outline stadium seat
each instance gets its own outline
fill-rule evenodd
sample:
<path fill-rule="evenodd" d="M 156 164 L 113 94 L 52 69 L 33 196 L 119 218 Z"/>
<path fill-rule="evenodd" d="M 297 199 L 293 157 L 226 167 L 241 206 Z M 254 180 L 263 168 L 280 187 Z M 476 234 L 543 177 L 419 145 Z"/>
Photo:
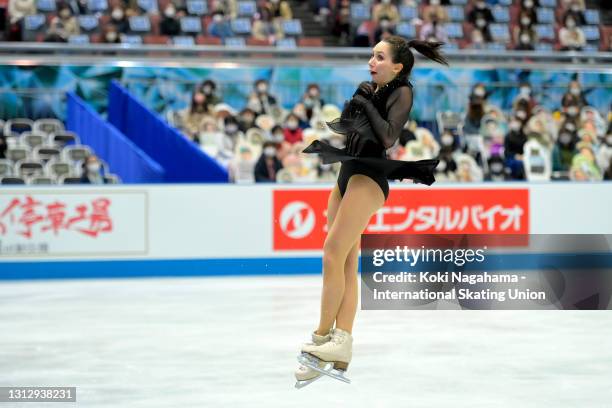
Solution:
<path fill-rule="evenodd" d="M 543 24 L 551 24 L 555 22 L 555 14 L 553 9 L 540 7 L 536 9 L 536 14 L 538 23 Z"/>
<path fill-rule="evenodd" d="M 448 23 L 447 25 L 446 23 L 446 28 L 447 34 L 449 38 L 460 38 L 464 37 L 462 24 L 458 23 Z"/>
<path fill-rule="evenodd" d="M 32 120 L 25 118 L 18 118 L 14 119 L 6 120 L 4 127 L 4 134 L 8 134 L 15 133 L 20 134 L 28 131 L 32 131 L 33 126 L 34 122 Z"/>
<path fill-rule="evenodd" d="M 84 145 L 75 145 L 71 146 L 67 146 L 62 150 L 61 155 L 63 160 L 68 161 L 72 161 L 74 162 L 86 159 L 89 155 L 93 154 L 91 150 L 88 146 Z"/>
<path fill-rule="evenodd" d="M 237 18 L 231 21 L 231 28 L 233 33 L 237 35 L 250 35 L 251 33 L 251 23 L 249 19 L 247 18 Z"/>
<path fill-rule="evenodd" d="M 158 7 L 157 2 L 156 0 L 137 0 L 138 7 L 143 10 L 147 14 L 156 12 L 158 11 Z"/>
<path fill-rule="evenodd" d="M 47 140 L 47 138 L 46 134 L 40 133 L 28 132 L 24 132 L 21 136 L 22 139 L 25 145 L 29 146 L 32 150 L 33 149 L 37 146 L 43 145 Z"/>
<path fill-rule="evenodd" d="M 56 179 L 52 177 L 46 176 L 32 176 L 27 179 L 27 184 L 34 185 L 49 185 L 56 184 Z"/>
<path fill-rule="evenodd" d="M 195 42 L 194 37 L 190 36 L 174 36 L 169 38 L 171 39 L 171 40 L 174 45 L 183 46 L 191 46 L 195 44 Z"/>
<path fill-rule="evenodd" d="M 206 1 L 202 0 L 187 0 L 187 11 L 189 15 L 196 16 L 202 16 L 207 14 L 208 12 L 208 7 Z"/>
<path fill-rule="evenodd" d="M 108 184 L 119 184 L 121 183 L 121 179 L 117 175 L 113 174 L 106 174 L 104 177 L 105 183 Z"/>
<path fill-rule="evenodd" d="M 370 8 L 366 5 L 362 3 L 352 3 L 350 6 L 350 11 L 351 19 L 353 24 L 362 21 L 371 19 Z"/>
<path fill-rule="evenodd" d="M 11 161 L 7 159 L 0 159 L 0 177 L 3 176 L 9 176 L 13 174 L 13 166 L 12 161 Z"/>
<path fill-rule="evenodd" d="M 557 0 L 540 0 L 539 2 L 541 7 L 544 7 L 554 9 L 557 5 Z"/>
<path fill-rule="evenodd" d="M 510 22 L 510 16 L 509 9 L 504 7 L 495 7 L 492 9 L 492 13 L 494 17 L 496 23 L 506 23 L 506 24 Z"/>
<path fill-rule="evenodd" d="M 0 178 L 0 184 L 3 184 L 8 185 L 6 184 L 18 185 L 16 184 L 22 185 L 26 184 L 26 180 L 21 177 L 13 176 L 9 176 L 11 177 L 4 177 Z"/>
<path fill-rule="evenodd" d="M 450 21 L 457 22 L 461 22 L 465 20 L 465 15 L 464 8 L 461 6 L 449 6 L 446 8 Z"/>
<path fill-rule="evenodd" d="M 41 145 L 43 146 L 38 146 L 34 149 L 33 156 L 35 159 L 47 162 L 47 161 L 52 160 L 59 160 L 61 154 L 61 150 L 54 146 Z"/>
<path fill-rule="evenodd" d="M 298 39 L 297 45 L 300 47 L 322 47 L 324 46 L 324 42 L 322 38 L 318 37 L 303 37 Z"/>
<path fill-rule="evenodd" d="M 47 27 L 46 23 L 48 18 L 43 14 L 34 14 L 32 15 L 28 15 L 23 18 L 22 23 L 23 41 L 37 41 L 41 35 L 43 36 L 46 31 Z"/>
<path fill-rule="evenodd" d="M 182 33 L 187 34 L 197 35 L 202 33 L 202 22 L 200 18 L 192 16 L 185 16 L 180 19 L 180 24 Z"/>
<path fill-rule="evenodd" d="M 15 162 L 27 159 L 29 156 L 31 151 L 29 147 L 23 146 L 17 146 L 13 147 L 8 147 L 5 153 L 6 158 Z"/>
<path fill-rule="evenodd" d="M 45 166 L 47 174 L 57 177 L 65 176 L 73 174 L 73 168 L 71 164 L 67 162 L 57 161 L 50 161 Z"/>
<path fill-rule="evenodd" d="M 49 137 L 50 142 L 54 144 L 55 146 L 62 147 L 68 144 L 80 144 L 80 140 L 78 136 L 74 132 L 66 131 L 60 131 L 58 132 L 52 133 Z"/>
<path fill-rule="evenodd" d="M 396 33 L 401 36 L 405 37 L 410 38 L 416 37 L 416 30 L 414 25 L 409 23 L 404 22 L 400 22 L 396 27 Z"/>
<path fill-rule="evenodd" d="M 238 1 L 237 4 L 237 13 L 238 17 L 249 17 L 253 15 L 257 12 L 257 8 L 256 3 L 255 1 Z"/>
<path fill-rule="evenodd" d="M 148 16 L 144 15 L 145 16 L 133 16 L 129 18 L 129 28 L 132 33 L 136 33 L 145 34 L 151 32 L 151 24 L 150 20 Z"/>
<path fill-rule="evenodd" d="M 107 11 L 108 9 L 108 1 L 106 0 L 89 0 L 87 2 L 88 4 L 88 8 L 89 12 L 96 13 L 100 12 L 103 13 Z"/>
<path fill-rule="evenodd" d="M 36 3 L 37 10 L 42 12 L 44 13 L 48 13 L 55 12 L 56 10 L 56 4 L 55 0 L 38 0 Z"/>
<path fill-rule="evenodd" d="M 600 17 L 599 10 L 589 9 L 584 11 L 584 16 L 587 24 L 590 25 L 599 25 L 600 23 Z"/>
<path fill-rule="evenodd" d="M 499 24 L 495 23 L 497 24 L 491 24 L 490 27 L 490 31 L 491 35 L 494 40 L 494 41 L 503 42 L 508 42 L 510 39 L 510 35 L 509 31 L 508 26 L 507 24 Z"/>
<path fill-rule="evenodd" d="M 222 45 L 222 41 L 220 38 L 211 36 L 206 36 L 198 35 L 200 36 L 196 36 L 196 44 L 201 45 Z"/>
<path fill-rule="evenodd" d="M 78 18 L 79 25 L 82 31 L 86 33 L 91 33 L 99 31 L 99 26 L 98 17 L 95 15 L 79 15 Z"/>
<path fill-rule="evenodd" d="M 59 178 L 59 184 L 81 184 L 81 180 L 80 177 L 72 176 L 63 176 Z"/>
<path fill-rule="evenodd" d="M 224 39 L 224 45 L 232 47 L 246 47 L 246 41 L 244 37 L 228 37 Z"/>
<path fill-rule="evenodd" d="M 404 5 L 403 5 L 399 7 L 399 12 L 401 21 L 410 21 L 416 18 L 418 18 L 418 10 L 416 7 L 412 7 Z M 369 10 L 368 8 L 367 14 L 369 17 Z M 452 7 L 447 7 L 447 10 L 451 8 Z M 449 18 L 451 14 L 449 10 Z M 452 16 L 451 19 L 452 21 Z"/>
<path fill-rule="evenodd" d="M 61 132 L 65 130 L 63 124 L 60 120 L 54 119 L 48 118 L 50 119 L 39 119 L 34 122 L 33 127 L 33 131 L 39 133 L 41 132 L 49 135 L 50 134 L 56 132 Z"/>
<path fill-rule="evenodd" d="M 35 175 L 44 175 L 44 166 L 42 162 L 35 160 L 20 160 L 15 163 L 14 168 L 14 174 L 27 177 Z"/>
<path fill-rule="evenodd" d="M 535 26 L 535 30 L 540 40 L 551 40 L 551 41 L 555 39 L 555 34 L 554 30 L 553 25 L 543 24 L 538 24 L 536 25 Z"/>
<path fill-rule="evenodd" d="M 584 33 L 586 41 L 595 41 L 599 40 L 599 28 L 596 26 L 583 26 L 582 29 Z"/>
<path fill-rule="evenodd" d="M 162 35 L 147 35 L 143 36 L 143 43 L 146 44 L 150 44 L 165 45 L 170 43 L 170 39 L 168 36 Z"/>
<path fill-rule="evenodd" d="M 292 49 L 297 48 L 297 44 L 295 38 L 284 38 L 276 40 L 275 46 L 279 48 L 283 48 Z"/>
<path fill-rule="evenodd" d="M 255 38 L 251 37 L 246 39 L 246 45 L 253 46 L 270 46 L 270 42 L 267 40 L 262 40 Z M 241 39 L 245 40 L 242 38 L 241 38 Z"/>

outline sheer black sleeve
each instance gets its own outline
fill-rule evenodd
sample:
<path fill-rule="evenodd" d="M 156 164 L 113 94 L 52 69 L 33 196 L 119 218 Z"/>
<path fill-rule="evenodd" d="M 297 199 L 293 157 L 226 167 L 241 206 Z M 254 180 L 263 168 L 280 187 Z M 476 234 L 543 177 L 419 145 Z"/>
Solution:
<path fill-rule="evenodd" d="M 404 125 L 408 120 L 413 101 L 412 89 L 406 86 L 402 86 L 394 91 L 389 97 L 387 101 L 387 108 L 388 116 L 386 120 L 382 117 L 374 105 L 370 102 L 365 105 L 365 111 L 372 127 L 377 137 L 385 148 L 390 148 L 400 136 Z"/>

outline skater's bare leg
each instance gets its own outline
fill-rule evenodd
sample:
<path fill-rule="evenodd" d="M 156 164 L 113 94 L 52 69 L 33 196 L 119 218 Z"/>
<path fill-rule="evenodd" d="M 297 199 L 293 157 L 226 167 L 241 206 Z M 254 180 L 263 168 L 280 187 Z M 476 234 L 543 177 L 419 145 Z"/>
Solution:
<path fill-rule="evenodd" d="M 341 201 L 331 228 L 324 243 L 323 254 L 323 284 L 320 322 L 316 334 L 328 333 L 332 327 L 337 315 L 344 296 L 345 282 L 344 265 L 349 253 L 367 225 L 371 217 L 384 203 L 384 196 L 378 185 L 370 178 L 364 175 L 356 174 L 350 178 L 345 194 Z"/>
<path fill-rule="evenodd" d="M 344 294 L 336 319 L 336 327 L 351 333 L 358 305 L 358 260 L 360 241 L 359 239 L 351 249 L 346 259 L 344 269 L 345 285 Z"/>

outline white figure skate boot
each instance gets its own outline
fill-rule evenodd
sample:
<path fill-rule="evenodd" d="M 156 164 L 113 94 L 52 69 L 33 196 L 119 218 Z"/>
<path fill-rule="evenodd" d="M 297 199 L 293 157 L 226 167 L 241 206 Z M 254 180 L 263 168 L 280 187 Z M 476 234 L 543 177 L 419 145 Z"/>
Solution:
<path fill-rule="evenodd" d="M 295 376 L 297 381 L 295 387 L 299 389 L 313 382 L 321 377 L 321 373 L 308 367 L 304 365 L 300 365 L 300 366 L 295 372 Z M 323 336 L 321 335 L 317 335 L 314 331 L 312 334 L 312 343 L 307 343 L 304 345 L 321 345 L 329 341 L 331 337 L 331 332 Z M 321 363 L 323 367 L 327 363 Z"/>
<path fill-rule="evenodd" d="M 302 348 L 302 354 L 297 358 L 301 363 L 321 373 L 345 382 L 350 383 L 350 380 L 343 375 L 347 369 L 352 357 L 352 343 L 353 339 L 350 333 L 337 328 L 332 330 L 332 333 L 330 341 L 320 345 L 305 344 Z M 325 363 L 325 367 L 321 368 L 321 363 Z"/>

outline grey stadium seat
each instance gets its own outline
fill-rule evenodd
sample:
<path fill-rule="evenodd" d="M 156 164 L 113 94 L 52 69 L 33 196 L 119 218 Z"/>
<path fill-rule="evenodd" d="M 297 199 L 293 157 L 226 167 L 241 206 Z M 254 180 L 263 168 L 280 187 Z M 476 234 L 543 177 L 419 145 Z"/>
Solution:
<path fill-rule="evenodd" d="M 58 119 L 54 119 L 48 118 L 50 119 L 39 119 L 34 122 L 33 131 L 35 132 L 44 133 L 48 135 L 58 132 L 62 132 L 65 130 L 62 122 Z"/>

